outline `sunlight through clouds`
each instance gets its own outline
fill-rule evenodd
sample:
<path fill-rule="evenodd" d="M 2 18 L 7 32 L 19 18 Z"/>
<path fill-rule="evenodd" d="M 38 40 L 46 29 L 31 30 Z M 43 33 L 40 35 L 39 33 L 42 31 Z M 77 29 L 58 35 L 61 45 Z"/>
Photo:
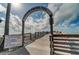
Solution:
<path fill-rule="evenodd" d="M 77 21 L 77 18 L 79 20 L 78 17 L 77 17 L 79 14 L 79 4 L 60 4 L 62 3 L 59 4 L 55 3 L 57 4 L 53 3 L 55 4 L 48 4 L 47 8 L 49 8 L 52 12 L 54 14 L 53 18 L 54 16 L 54 23 L 53 27 L 54 25 L 54 30 L 61 31 L 65 33 L 73 33 L 71 32 L 75 33 L 79 33 L 78 29 L 79 27 L 78 28 L 79 22 L 78 24 L 79 21 Z M 36 23 L 35 20 L 33 17 L 34 16 L 29 16 L 26 22 L 25 23 L 25 30 L 26 28 L 25 32 L 30 32 L 31 26 L 34 32 L 35 31 L 49 30 L 49 16 L 46 14 L 42 15 L 45 17 L 41 18 L 40 18 L 36 20 Z M 11 12 L 10 16 L 11 14 L 10 21 L 10 34 L 21 33 L 22 29 L 22 22 L 21 22 L 22 20 L 19 15 L 18 17 L 16 14 L 12 14 Z M 4 33 L 5 18 L 3 17 L 0 18 L 4 21 L 0 23 L 0 34 L 3 35 Z M 5 15 L 6 9 L 6 8 L 0 4 L 0 12 L 3 12 Z"/>

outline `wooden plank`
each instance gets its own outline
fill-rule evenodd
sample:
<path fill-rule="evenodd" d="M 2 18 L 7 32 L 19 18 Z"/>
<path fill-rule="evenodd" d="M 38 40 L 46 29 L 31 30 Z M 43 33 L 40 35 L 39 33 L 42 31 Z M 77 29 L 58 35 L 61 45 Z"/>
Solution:
<path fill-rule="evenodd" d="M 74 46 L 75 45 L 79 46 L 79 44 L 77 43 L 75 43 L 71 42 L 73 43 L 67 42 L 54 42 L 54 44 L 58 44 L 69 45 Z"/>
<path fill-rule="evenodd" d="M 54 43 L 58 43 L 56 42 L 60 43 L 58 42 L 64 43 L 66 43 L 73 44 L 71 43 L 75 44 L 79 44 L 79 41 L 75 40 L 70 40 L 58 39 L 54 39 Z"/>
<path fill-rule="evenodd" d="M 53 34 L 54 37 L 79 37 L 79 34 Z"/>
<path fill-rule="evenodd" d="M 54 47 L 58 47 L 67 48 L 74 49 L 78 49 L 79 51 L 79 46 L 75 46 L 67 45 L 58 44 L 54 44 Z"/>
<path fill-rule="evenodd" d="M 69 37 L 53 37 L 54 40 L 74 40 L 79 41 L 79 38 L 71 37 L 67 38 Z"/>
<path fill-rule="evenodd" d="M 70 47 L 62 46 L 58 46 L 54 45 L 54 47 L 56 47 L 64 49 L 69 49 L 77 51 L 79 51 L 79 47 L 75 47 L 71 46 Z"/>
<path fill-rule="evenodd" d="M 72 43 L 75 44 L 73 43 L 79 44 L 79 41 L 65 41 L 61 40 L 63 41 L 58 40 L 54 40 L 54 42 L 59 42 L 68 43 Z"/>
<path fill-rule="evenodd" d="M 54 55 L 70 55 L 72 53 L 69 53 L 61 51 L 54 51 Z"/>
<path fill-rule="evenodd" d="M 66 55 L 71 54 L 79 54 L 79 35 L 77 34 L 56 34 L 52 35 L 55 37 L 53 37 L 54 41 L 54 53 L 57 54 L 68 54 Z"/>
<path fill-rule="evenodd" d="M 68 50 L 64 49 L 54 48 L 55 51 L 60 51 L 73 54 L 79 54 L 79 52 L 78 51 Z"/>

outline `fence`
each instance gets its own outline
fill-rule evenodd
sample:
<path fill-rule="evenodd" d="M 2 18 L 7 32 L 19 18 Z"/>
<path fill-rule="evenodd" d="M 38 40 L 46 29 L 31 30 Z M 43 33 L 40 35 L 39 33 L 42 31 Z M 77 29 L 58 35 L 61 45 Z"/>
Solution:
<path fill-rule="evenodd" d="M 37 39 L 42 37 L 46 34 L 48 33 L 46 32 L 36 32 L 33 34 L 29 33 L 25 33 L 24 36 L 24 44 L 27 45 L 31 43 Z M 4 50 L 3 49 L 4 42 L 3 37 L 0 37 L 0 51 Z M 16 36 L 17 35 L 22 35 L 20 34 L 11 34 Z M 18 39 L 17 38 L 17 40 L 18 40 Z"/>
<path fill-rule="evenodd" d="M 65 54 L 79 54 L 79 35 L 75 34 L 55 34 L 53 35 L 53 39 L 54 43 L 53 41 L 54 45 L 54 54 L 60 55 Z"/>
<path fill-rule="evenodd" d="M 35 32 L 34 34 L 30 33 L 28 33 L 24 34 L 24 41 L 25 45 L 27 45 L 31 43 L 37 39 L 42 37 L 48 33 L 46 32 Z"/>

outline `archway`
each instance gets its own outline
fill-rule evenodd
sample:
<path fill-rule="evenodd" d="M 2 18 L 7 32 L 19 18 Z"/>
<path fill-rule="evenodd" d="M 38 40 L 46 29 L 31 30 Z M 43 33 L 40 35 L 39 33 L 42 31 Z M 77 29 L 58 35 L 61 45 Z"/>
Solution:
<path fill-rule="evenodd" d="M 54 54 L 53 50 L 54 51 L 52 48 L 53 48 L 53 20 L 52 16 L 53 16 L 52 12 L 47 8 L 40 6 L 36 6 L 38 7 L 31 8 L 28 12 L 27 11 L 23 17 L 22 22 L 22 41 L 23 39 L 22 44 L 24 47 L 24 30 L 25 22 L 28 16 L 32 13 L 38 11 L 42 11 L 46 12 L 49 16 L 49 20 L 50 28 L 50 35 L 51 33 L 50 40 L 50 54 Z"/>

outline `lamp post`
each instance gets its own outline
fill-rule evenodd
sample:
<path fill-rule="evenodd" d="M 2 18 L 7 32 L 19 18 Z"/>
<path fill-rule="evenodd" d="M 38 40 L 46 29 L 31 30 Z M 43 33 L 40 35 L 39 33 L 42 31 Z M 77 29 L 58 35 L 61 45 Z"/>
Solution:
<path fill-rule="evenodd" d="M 7 6 L 6 14 L 5 25 L 4 33 L 3 38 L 4 38 L 2 43 L 0 47 L 2 51 L 3 49 L 4 51 L 4 47 L 5 35 L 9 35 L 9 23 L 10 15 L 11 3 L 8 3 Z"/>
<path fill-rule="evenodd" d="M 9 26 L 10 14 L 11 7 L 11 3 L 8 3 L 7 5 L 6 16 L 5 25 L 4 36 L 4 40 L 2 46 L 3 44 L 3 48 L 4 50 L 4 46 L 5 42 L 4 44 L 5 40 L 5 36 L 8 35 L 9 35 Z"/>
<path fill-rule="evenodd" d="M 5 26 L 4 36 L 7 35 L 9 35 L 9 25 L 10 13 L 11 7 L 11 3 L 8 3 L 7 6 L 6 15 Z"/>
<path fill-rule="evenodd" d="M 10 15 L 11 7 L 11 3 L 7 3 L 7 5 L 6 16 L 5 25 L 4 36 L 7 35 L 9 35 L 9 23 Z M 12 6 L 20 6 L 20 4 L 16 4 L 12 3 Z"/>

